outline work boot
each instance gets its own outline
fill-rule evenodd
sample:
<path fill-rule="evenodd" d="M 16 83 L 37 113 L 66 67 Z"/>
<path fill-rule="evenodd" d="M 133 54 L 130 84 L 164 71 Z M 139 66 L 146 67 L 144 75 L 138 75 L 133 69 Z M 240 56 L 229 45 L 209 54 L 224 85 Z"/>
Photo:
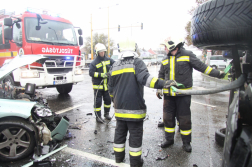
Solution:
<path fill-rule="evenodd" d="M 96 122 L 101 123 L 105 122 L 103 121 L 105 120 L 100 117 L 96 117 Z"/>
<path fill-rule="evenodd" d="M 113 119 L 109 116 L 109 112 L 105 112 L 107 113 L 104 113 L 104 117 L 108 120 L 109 120 Z"/>
<path fill-rule="evenodd" d="M 164 127 L 164 122 L 159 122 L 158 125 L 158 127 Z"/>
<path fill-rule="evenodd" d="M 165 142 L 161 144 L 161 148 L 166 148 L 174 144 L 174 140 L 169 140 L 165 141 Z"/>
<path fill-rule="evenodd" d="M 192 150 L 192 146 L 191 148 L 190 142 L 186 142 L 184 143 L 183 144 L 183 149 L 187 152 L 191 152 Z"/>
<path fill-rule="evenodd" d="M 137 165 L 130 165 L 130 167 L 142 167 L 144 162 L 142 158 L 141 157 L 141 162 Z"/>
<path fill-rule="evenodd" d="M 121 158 L 115 158 L 116 163 L 120 163 L 125 161 L 124 160 L 125 157 Z"/>

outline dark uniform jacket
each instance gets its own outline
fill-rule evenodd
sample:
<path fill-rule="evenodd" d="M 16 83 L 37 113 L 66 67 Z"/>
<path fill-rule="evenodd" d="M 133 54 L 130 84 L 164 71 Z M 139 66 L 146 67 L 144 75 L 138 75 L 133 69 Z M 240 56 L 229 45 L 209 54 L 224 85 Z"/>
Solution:
<path fill-rule="evenodd" d="M 184 90 L 189 89 L 191 89 L 193 85 L 193 80 L 192 76 L 193 68 L 201 72 L 214 77 L 218 77 L 221 73 L 217 70 L 213 69 L 205 64 L 197 58 L 195 54 L 193 54 L 193 52 L 186 50 L 182 47 L 181 47 L 175 56 L 165 56 L 165 57 L 162 61 L 158 77 L 161 79 L 168 80 L 174 80 L 178 83 L 180 83 L 184 85 L 185 86 Z M 172 87 L 168 88 L 170 89 L 163 89 L 163 93 L 167 95 L 173 96 L 177 96 L 177 95 L 181 96 L 183 94 L 175 94 L 172 89 Z"/>
<path fill-rule="evenodd" d="M 125 58 L 114 63 L 114 64 L 110 72 L 109 82 L 108 87 L 109 85 L 109 93 L 113 100 L 115 111 L 115 115 L 116 119 L 127 121 L 141 121 L 145 118 L 146 114 L 146 108 L 145 101 L 143 95 L 144 86 L 161 89 L 163 88 L 164 82 L 163 80 L 150 76 L 147 68 L 144 62 L 140 59 L 131 57 L 132 58 Z"/>
<path fill-rule="evenodd" d="M 93 89 L 97 89 L 106 91 L 108 90 L 107 85 L 107 79 L 104 79 L 103 84 L 100 85 L 101 82 L 103 78 L 103 75 L 107 73 L 115 61 L 112 59 L 106 56 L 102 57 L 98 56 L 91 62 L 89 70 L 89 75 L 92 77 Z"/>

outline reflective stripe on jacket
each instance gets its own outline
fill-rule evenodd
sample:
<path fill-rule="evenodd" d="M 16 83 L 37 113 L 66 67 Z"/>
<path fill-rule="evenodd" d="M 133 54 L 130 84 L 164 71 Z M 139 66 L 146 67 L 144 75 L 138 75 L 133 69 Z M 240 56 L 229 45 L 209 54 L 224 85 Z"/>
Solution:
<path fill-rule="evenodd" d="M 197 58 L 195 54 L 193 54 L 193 52 L 183 49 L 185 48 L 180 48 L 175 56 L 165 56 L 161 63 L 159 74 L 158 78 L 161 78 L 165 80 L 174 80 L 179 83 L 183 84 L 186 88 L 183 90 L 192 89 L 193 83 L 192 76 L 193 68 L 201 72 L 211 76 L 215 77 L 219 76 L 220 72 L 217 70 L 213 69 L 205 64 Z M 172 91 L 172 87 L 168 89 L 163 89 L 163 93 L 167 95 L 174 96 L 184 96 L 181 94 L 176 94 Z"/>
<path fill-rule="evenodd" d="M 107 85 L 108 82 L 106 78 L 104 79 L 102 84 L 100 86 L 101 80 L 102 82 L 103 77 L 109 70 L 115 61 L 113 59 L 109 58 L 106 56 L 103 57 L 105 58 L 101 58 L 100 56 L 98 56 L 91 62 L 89 70 L 89 75 L 92 77 L 93 89 L 97 89 L 106 91 L 108 90 Z"/>
<path fill-rule="evenodd" d="M 144 62 L 140 59 L 131 57 L 132 58 L 125 58 L 114 63 L 114 64 L 110 72 L 111 76 L 109 78 L 109 91 L 110 95 L 113 99 L 115 111 L 115 115 L 116 119 L 128 121 L 139 121 L 144 119 L 146 115 L 146 108 L 145 101 L 143 97 L 143 92 L 144 86 L 159 89 L 163 88 L 164 81 L 154 77 L 150 75 L 146 66 Z"/>

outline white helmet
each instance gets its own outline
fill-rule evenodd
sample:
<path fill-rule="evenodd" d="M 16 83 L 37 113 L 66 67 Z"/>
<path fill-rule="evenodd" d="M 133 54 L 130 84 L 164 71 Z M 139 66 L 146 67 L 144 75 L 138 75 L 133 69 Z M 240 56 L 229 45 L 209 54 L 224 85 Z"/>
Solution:
<path fill-rule="evenodd" d="M 104 52 L 102 51 L 106 52 L 107 51 L 105 45 L 101 43 L 97 43 L 95 46 L 95 50 L 97 55 L 98 55 L 98 52 Z"/>
<path fill-rule="evenodd" d="M 170 52 L 177 48 L 178 47 L 179 47 L 183 46 L 184 42 L 182 39 L 178 39 L 180 40 L 172 40 L 166 41 L 160 44 L 161 45 L 165 45 Z"/>
<path fill-rule="evenodd" d="M 122 41 L 117 44 L 118 46 L 118 50 L 121 54 L 121 56 L 122 58 L 129 57 L 137 56 L 136 49 L 137 51 L 137 44 L 134 40 L 128 39 Z"/>

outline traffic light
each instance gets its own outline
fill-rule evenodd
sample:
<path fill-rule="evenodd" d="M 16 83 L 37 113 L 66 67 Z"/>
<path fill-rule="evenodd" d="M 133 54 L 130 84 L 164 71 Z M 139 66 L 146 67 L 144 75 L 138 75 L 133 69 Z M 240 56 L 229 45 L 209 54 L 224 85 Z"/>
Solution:
<path fill-rule="evenodd" d="M 118 25 L 118 32 L 120 32 L 120 25 Z"/>
<path fill-rule="evenodd" d="M 141 29 L 143 29 L 143 23 L 141 23 Z"/>

